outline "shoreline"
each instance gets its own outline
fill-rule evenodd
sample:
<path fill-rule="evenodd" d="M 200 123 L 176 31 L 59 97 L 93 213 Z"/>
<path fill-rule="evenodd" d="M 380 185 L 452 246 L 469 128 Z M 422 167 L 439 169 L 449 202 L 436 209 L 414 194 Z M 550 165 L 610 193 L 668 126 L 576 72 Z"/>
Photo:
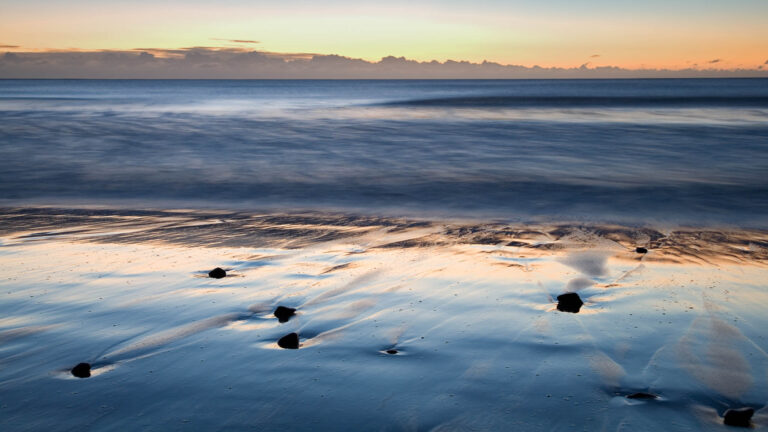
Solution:
<path fill-rule="evenodd" d="M 93 207 L 86 208 L 30 207 L 0 208 L 0 237 L 60 237 L 103 243 L 150 243 L 155 242 L 188 247 L 228 247 L 273 246 L 290 249 L 312 246 L 326 241 L 349 240 L 374 235 L 397 238 L 391 242 L 384 241 L 379 247 L 423 247 L 461 245 L 475 245 L 522 248 L 530 250 L 590 248 L 607 241 L 630 252 L 637 247 L 644 247 L 663 259 L 675 256 L 701 261 L 706 258 L 728 258 L 743 262 L 768 263 L 768 230 L 719 226 L 683 226 L 626 225 L 611 223 L 559 222 L 505 222 L 490 220 L 375 216 L 337 211 L 269 211 L 193 210 L 189 209 L 163 210 L 152 209 L 130 210 L 123 208 Z"/>

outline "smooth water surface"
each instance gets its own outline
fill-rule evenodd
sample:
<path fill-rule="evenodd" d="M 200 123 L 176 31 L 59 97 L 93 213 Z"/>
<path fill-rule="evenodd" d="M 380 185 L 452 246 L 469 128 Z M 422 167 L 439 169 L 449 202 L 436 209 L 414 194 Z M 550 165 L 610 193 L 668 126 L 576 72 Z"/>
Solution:
<path fill-rule="evenodd" d="M 684 80 L 348 81 L 198 81 L 0 80 L 0 196 L 7 203 L 62 203 L 173 207 L 350 209 L 369 212 L 524 219 L 537 218 L 630 222 L 721 223 L 765 227 L 768 208 L 768 79 L 690 79 Z"/>

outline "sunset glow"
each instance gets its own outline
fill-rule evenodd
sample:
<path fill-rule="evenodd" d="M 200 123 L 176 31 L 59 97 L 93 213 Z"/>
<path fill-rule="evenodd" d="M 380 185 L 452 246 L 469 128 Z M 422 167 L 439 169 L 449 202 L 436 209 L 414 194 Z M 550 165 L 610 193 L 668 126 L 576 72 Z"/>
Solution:
<path fill-rule="evenodd" d="M 319 4 L 307 1 L 213 2 L 171 0 L 163 2 L 133 1 L 100 2 L 85 0 L 69 2 L 9 0 L 0 7 L 0 51 L 19 52 L 94 50 L 174 49 L 190 47 L 235 47 L 268 52 L 334 54 L 373 61 L 391 55 L 422 61 L 447 59 L 547 67 L 612 66 L 630 69 L 662 68 L 669 69 L 759 69 L 768 61 L 768 3 L 760 0 L 741 0 L 719 4 L 690 0 L 673 2 L 653 0 L 639 3 L 593 0 L 577 5 L 563 1 L 540 2 L 487 0 L 479 2 L 447 1 L 390 2 L 385 5 L 338 0 Z"/>

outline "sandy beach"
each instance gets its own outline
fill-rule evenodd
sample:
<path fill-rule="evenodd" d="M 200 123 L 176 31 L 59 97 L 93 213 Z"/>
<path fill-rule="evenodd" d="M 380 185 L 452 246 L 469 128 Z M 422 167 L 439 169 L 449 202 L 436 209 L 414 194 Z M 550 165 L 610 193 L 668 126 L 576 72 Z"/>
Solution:
<path fill-rule="evenodd" d="M 0 432 L 244 432 L 572 432 L 715 432 L 768 430 L 768 1 L 433 1 L 109 1 L 0 0 Z"/>
<path fill-rule="evenodd" d="M 548 224 L 409 219 L 312 212 L 306 213 L 30 208 L 0 210 L 0 352 L 0 424 L 3 430 L 395 430 L 725 430 L 722 417 L 728 408 L 754 408 L 753 427 L 762 428 L 768 421 L 763 407 L 768 397 L 768 342 L 765 338 L 768 270 L 768 231 L 727 228 L 659 228 L 568 223 Z M 294 332 L 299 336 L 299 349 L 282 349 L 276 341 Z M 574 292 L 583 303 L 572 312 L 559 295 Z M 76 378 L 71 369 L 80 363 L 90 364 L 90 377 Z M 296 311 L 281 323 L 273 313 L 279 305 Z M 227 276 L 216 280 L 207 274 L 218 266 Z"/>
<path fill-rule="evenodd" d="M 768 1 L 434 1 L 108 1 L 0 0 L 0 432 L 370 432 L 710 432 L 768 430 Z"/>

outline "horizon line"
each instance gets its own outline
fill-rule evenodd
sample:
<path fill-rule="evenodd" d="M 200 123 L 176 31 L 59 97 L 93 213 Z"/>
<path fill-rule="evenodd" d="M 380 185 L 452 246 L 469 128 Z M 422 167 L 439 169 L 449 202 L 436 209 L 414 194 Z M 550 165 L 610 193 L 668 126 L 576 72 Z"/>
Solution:
<path fill-rule="evenodd" d="M 506 64 L 485 60 L 481 62 L 448 59 L 441 61 L 435 59 L 422 61 L 389 55 L 374 61 L 334 54 L 298 53 L 285 53 L 235 48 L 203 47 L 187 47 L 175 49 L 137 48 L 126 50 L 80 50 L 8 51 L 0 56 L 0 78 L 5 79 L 268 79 L 272 80 L 293 79 L 325 79 L 329 80 L 382 79 L 591 79 L 624 78 L 628 79 L 657 78 L 768 78 L 768 69 L 761 65 L 751 68 L 716 69 L 711 67 L 700 68 L 698 63 L 682 68 L 629 68 L 611 65 L 594 65 L 589 60 L 575 67 Z"/>

